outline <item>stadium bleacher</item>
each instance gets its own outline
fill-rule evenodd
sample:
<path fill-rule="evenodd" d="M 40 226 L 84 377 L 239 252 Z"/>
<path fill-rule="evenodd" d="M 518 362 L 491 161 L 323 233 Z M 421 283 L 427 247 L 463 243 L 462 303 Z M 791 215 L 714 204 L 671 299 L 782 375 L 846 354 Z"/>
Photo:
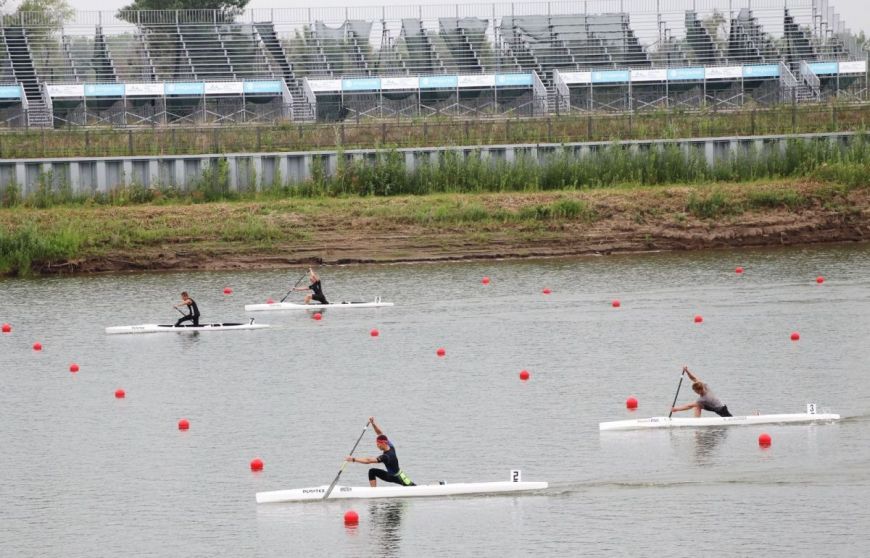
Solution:
<path fill-rule="evenodd" d="M 752 100 L 762 102 L 822 100 L 832 96 L 867 98 L 866 56 L 831 7 L 808 0 L 730 0 L 728 12 L 714 9 L 695 10 L 695 0 L 669 1 L 669 11 L 652 11 L 644 0 L 622 0 L 619 12 L 589 10 L 588 3 L 460 5 L 395 8 L 349 9 L 249 10 L 236 17 L 213 11 L 78 12 L 64 24 L 29 14 L 2 15 L 0 43 L 0 119 L 6 126 L 141 125 L 356 118 L 451 114 L 496 115 L 521 111 L 598 110 L 635 110 L 672 106 L 738 105 Z"/>

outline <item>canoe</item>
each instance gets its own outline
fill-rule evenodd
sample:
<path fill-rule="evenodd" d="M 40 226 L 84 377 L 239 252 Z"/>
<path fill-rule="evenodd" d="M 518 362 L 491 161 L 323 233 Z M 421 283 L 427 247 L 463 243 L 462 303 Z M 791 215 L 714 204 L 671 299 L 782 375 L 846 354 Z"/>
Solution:
<path fill-rule="evenodd" d="M 340 308 L 348 309 L 353 308 L 368 308 L 391 307 L 395 304 L 391 302 L 383 302 L 378 299 L 368 302 L 362 301 L 344 301 L 336 303 L 324 304 L 315 303 L 309 304 L 303 304 L 287 302 L 278 302 L 262 304 L 253 304 L 245 305 L 244 309 L 248 312 L 261 311 L 302 310 L 316 311 L 325 309 Z"/>
<path fill-rule="evenodd" d="M 127 334 L 150 333 L 185 333 L 248 330 L 270 328 L 268 324 L 256 324 L 252 322 L 250 323 L 216 323 L 200 324 L 199 326 L 187 325 L 176 326 L 169 324 L 147 324 L 124 326 L 116 326 L 104 328 L 107 334 Z"/>
<path fill-rule="evenodd" d="M 497 494 L 541 490 L 548 488 L 548 482 L 517 482 L 505 481 L 503 482 L 466 483 L 407 486 L 392 485 L 373 487 L 336 486 L 330 494 L 328 500 L 341 499 L 402 498 L 469 495 L 476 494 Z M 277 503 L 321 500 L 328 489 L 328 484 L 318 487 L 262 492 L 255 493 L 257 504 L 268 503 Z"/>
<path fill-rule="evenodd" d="M 840 415 L 827 413 L 797 413 L 793 414 L 777 414 L 722 417 L 716 416 L 695 418 L 671 417 L 666 416 L 598 423 L 600 431 L 614 431 L 698 427 L 722 427 L 756 425 L 764 424 L 797 423 L 832 422 L 840 419 Z"/>

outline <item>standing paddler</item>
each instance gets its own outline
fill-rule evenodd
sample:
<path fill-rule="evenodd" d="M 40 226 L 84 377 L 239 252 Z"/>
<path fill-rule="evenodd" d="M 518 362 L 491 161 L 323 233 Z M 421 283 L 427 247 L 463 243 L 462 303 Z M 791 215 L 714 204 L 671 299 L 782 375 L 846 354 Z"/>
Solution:
<path fill-rule="evenodd" d="M 189 295 L 187 291 L 181 292 L 182 302 L 173 306 L 176 310 L 181 306 L 186 306 L 188 309 L 188 314 L 184 315 L 178 319 L 174 326 L 178 327 L 181 326 L 182 322 L 191 321 L 193 326 L 199 326 L 199 321 L 200 313 L 196 303 Z"/>
<path fill-rule="evenodd" d="M 377 434 L 376 445 L 383 453 L 377 457 L 361 457 L 359 458 L 350 456 L 346 457 L 346 461 L 356 463 L 373 464 L 380 463 L 384 464 L 386 470 L 375 468 L 369 469 L 368 474 L 370 486 L 377 487 L 377 478 L 386 482 L 398 484 L 404 486 L 416 486 L 404 472 L 400 469 L 395 447 L 375 422 L 374 417 L 370 417 L 369 421 Z"/>
<path fill-rule="evenodd" d="M 693 409 L 695 418 L 700 417 L 703 410 L 715 413 L 721 417 L 730 417 L 732 416 L 727 407 L 716 397 L 705 383 L 699 380 L 700 379 L 688 370 L 687 366 L 683 366 L 683 371 L 693 383 L 692 388 L 699 397 L 695 402 L 689 403 L 684 405 L 672 407 L 672 412 L 678 412 Z"/>
<path fill-rule="evenodd" d="M 324 294 L 323 294 L 321 281 L 318 275 L 314 272 L 312 268 L 309 268 L 308 272 L 309 280 L 309 285 L 306 287 L 294 287 L 292 291 L 303 291 L 310 290 L 313 292 L 306 295 L 304 300 L 305 304 L 310 304 L 311 300 L 315 300 L 321 304 L 329 304 Z"/>

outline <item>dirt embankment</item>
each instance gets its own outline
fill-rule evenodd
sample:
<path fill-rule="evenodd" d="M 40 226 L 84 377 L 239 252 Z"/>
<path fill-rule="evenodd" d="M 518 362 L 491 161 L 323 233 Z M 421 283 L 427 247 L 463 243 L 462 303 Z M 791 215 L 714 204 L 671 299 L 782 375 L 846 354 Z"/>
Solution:
<path fill-rule="evenodd" d="M 475 259 L 543 257 L 860 241 L 870 236 L 870 191 L 863 189 L 847 190 L 822 183 L 787 183 L 722 186 L 712 188 L 682 187 L 606 190 L 582 192 L 526 193 L 324 200 L 298 200 L 166 206 L 138 206 L 68 211 L 62 219 L 90 221 L 104 236 L 92 238 L 77 257 L 40 265 L 42 272 L 95 272 L 141 270 L 203 270 L 280 268 L 306 263 L 336 264 L 441 261 Z M 119 243 L 109 224 L 116 222 L 143 235 Z M 227 233 L 229 223 L 245 223 Z"/>

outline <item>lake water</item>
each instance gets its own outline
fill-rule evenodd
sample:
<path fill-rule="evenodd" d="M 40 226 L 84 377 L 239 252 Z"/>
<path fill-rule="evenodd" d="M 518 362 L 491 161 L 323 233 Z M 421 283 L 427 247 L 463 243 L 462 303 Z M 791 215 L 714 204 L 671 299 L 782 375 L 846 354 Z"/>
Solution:
<path fill-rule="evenodd" d="M 870 351 L 867 340 L 870 323 L 870 245 L 800 249 L 604 257 L 563 260 L 322 268 L 325 294 L 335 300 L 381 297 L 396 303 L 394 309 L 327 311 L 319 323 L 304 312 L 256 313 L 269 330 L 186 335 L 172 334 L 106 336 L 105 326 L 174 322 L 179 291 L 190 290 L 207 321 L 244 321 L 243 304 L 281 298 L 302 271 L 141 274 L 0 281 L 0 318 L 15 328 L 0 338 L 0 472 L 0 556 L 648 556 L 700 554 L 790 556 L 860 556 L 870 541 Z M 551 488 L 528 495 L 266 505 L 255 505 L 255 492 L 329 484 L 371 414 L 396 444 L 403 469 L 418 483 L 508 480 L 510 469 L 522 469 L 523 480 L 547 480 Z M 735 414 L 803 412 L 808 401 L 845 417 L 836 424 L 648 432 L 598 433 L 598 422 L 667 414 L 684 363 L 706 381 Z M 366 485 L 367 465 L 349 464 L 341 484 Z M 374 436 L 368 432 L 355 455 L 375 456 Z M 341 518 L 349 508 L 360 513 L 359 527 L 346 529 Z M 765 451 L 756 442 L 761 431 L 771 434 L 774 443 Z M 261 474 L 248 469 L 255 456 L 266 463 Z M 628 395 L 641 402 L 634 414 L 624 408 Z M 191 422 L 187 433 L 175 428 L 182 416 Z M 529 382 L 518 381 L 521 368 L 531 371 Z M 685 382 L 679 400 L 692 400 Z M 67 371 L 72 361 L 82 368 L 76 375 Z"/>

